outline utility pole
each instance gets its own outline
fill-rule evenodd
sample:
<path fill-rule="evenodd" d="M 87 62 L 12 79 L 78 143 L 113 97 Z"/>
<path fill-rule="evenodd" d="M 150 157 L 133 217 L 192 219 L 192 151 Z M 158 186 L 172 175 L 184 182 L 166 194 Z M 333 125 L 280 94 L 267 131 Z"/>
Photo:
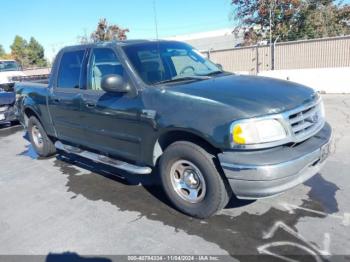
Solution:
<path fill-rule="evenodd" d="M 271 1 L 270 4 L 269 21 L 269 34 L 270 42 L 269 40 L 270 48 L 271 64 L 270 68 L 272 69 L 270 70 L 274 70 L 274 44 L 272 42 L 272 31 L 273 17 L 272 19 L 273 14 L 274 13 L 272 13 L 276 3 L 276 0 L 269 0 Z"/>
<path fill-rule="evenodd" d="M 270 8 L 269 21 L 269 34 L 270 40 L 269 42 L 271 47 L 272 43 L 272 4 L 270 4 Z"/>

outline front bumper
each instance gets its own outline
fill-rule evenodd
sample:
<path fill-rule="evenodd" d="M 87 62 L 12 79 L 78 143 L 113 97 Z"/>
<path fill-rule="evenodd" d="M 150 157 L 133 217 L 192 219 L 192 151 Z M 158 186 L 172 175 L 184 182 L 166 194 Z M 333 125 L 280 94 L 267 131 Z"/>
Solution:
<path fill-rule="evenodd" d="M 282 146 L 270 149 L 250 151 L 239 151 L 225 152 L 219 155 L 219 160 L 231 187 L 238 199 L 258 199 L 273 196 L 284 192 L 304 182 L 319 172 L 329 154 L 330 150 L 332 131 L 330 126 L 327 122 L 321 131 L 307 140 L 293 147 L 287 146 Z"/>
<path fill-rule="evenodd" d="M 17 119 L 15 114 L 15 110 L 14 106 L 0 106 L 0 124 L 11 122 L 11 121 L 15 121 Z"/>

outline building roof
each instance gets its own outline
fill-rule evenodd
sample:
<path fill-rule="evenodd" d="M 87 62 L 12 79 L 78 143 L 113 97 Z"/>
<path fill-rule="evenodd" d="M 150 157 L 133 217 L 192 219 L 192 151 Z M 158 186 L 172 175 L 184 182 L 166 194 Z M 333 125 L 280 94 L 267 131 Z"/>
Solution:
<path fill-rule="evenodd" d="M 183 41 L 191 45 L 200 50 L 206 51 L 207 50 L 214 50 L 234 48 L 234 47 L 243 42 L 243 31 L 239 30 L 234 32 L 234 30 L 229 28 L 225 28 L 227 29 L 223 29 L 212 31 L 202 32 L 198 33 L 181 35 L 170 37 L 166 39 L 172 40 Z"/>
<path fill-rule="evenodd" d="M 15 60 L 13 59 L 0 59 L 0 62 L 15 62 Z"/>

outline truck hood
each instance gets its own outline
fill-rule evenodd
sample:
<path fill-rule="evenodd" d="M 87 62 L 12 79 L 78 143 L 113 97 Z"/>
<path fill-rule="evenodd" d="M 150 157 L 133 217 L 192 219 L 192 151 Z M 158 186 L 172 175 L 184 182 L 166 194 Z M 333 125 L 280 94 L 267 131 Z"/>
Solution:
<path fill-rule="evenodd" d="M 0 106 L 5 105 L 10 105 L 14 103 L 15 101 L 15 97 L 16 97 L 14 92 L 4 92 L 0 91 Z"/>
<path fill-rule="evenodd" d="M 316 95 L 313 89 L 304 86 L 293 82 L 264 77 L 235 75 L 229 75 L 225 76 L 221 76 L 207 80 L 170 86 L 165 89 L 183 96 L 195 97 L 210 102 L 223 104 L 234 108 L 239 116 L 245 118 L 278 113 L 292 109 L 297 107 L 304 103 L 312 101 Z"/>
<path fill-rule="evenodd" d="M 25 74 L 21 71 L 6 71 L 4 72 L 0 72 L 0 84 L 6 84 L 11 83 L 12 81 L 10 82 L 9 79 L 10 78 L 14 77 L 25 76 Z"/>

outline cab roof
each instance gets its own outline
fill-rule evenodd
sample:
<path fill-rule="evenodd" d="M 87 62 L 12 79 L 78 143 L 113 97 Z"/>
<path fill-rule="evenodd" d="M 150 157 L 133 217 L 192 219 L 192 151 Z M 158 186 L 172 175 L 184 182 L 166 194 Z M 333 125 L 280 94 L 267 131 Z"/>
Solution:
<path fill-rule="evenodd" d="M 147 43 L 154 42 L 175 42 L 177 41 L 167 40 L 152 40 L 140 39 L 137 39 L 133 40 L 127 40 L 115 41 L 111 41 L 92 43 L 78 45 L 68 46 L 63 48 L 62 50 L 73 49 L 88 48 L 97 47 L 101 47 L 120 46 L 126 46 L 130 45 Z"/>

